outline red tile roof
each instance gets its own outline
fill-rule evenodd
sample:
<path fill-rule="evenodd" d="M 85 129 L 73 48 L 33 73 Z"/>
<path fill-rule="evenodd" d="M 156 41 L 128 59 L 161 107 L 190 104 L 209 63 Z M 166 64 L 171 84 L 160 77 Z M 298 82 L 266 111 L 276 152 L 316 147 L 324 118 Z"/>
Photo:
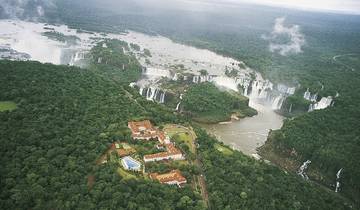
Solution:
<path fill-rule="evenodd" d="M 146 130 L 156 131 L 156 130 L 153 126 L 149 120 L 146 120 L 142 121 L 132 121 L 128 122 L 128 125 L 133 132 L 140 132 L 143 130 L 140 128 L 144 128 Z"/>
<path fill-rule="evenodd" d="M 170 143 L 171 144 L 167 144 L 165 145 L 167 149 L 167 152 L 173 154 L 181 154 L 181 151 L 179 149 L 174 146 L 174 144 Z"/>
<path fill-rule="evenodd" d="M 156 138 L 157 136 L 157 129 L 153 127 L 153 126 L 149 120 L 146 120 L 142 121 L 132 121 L 128 122 L 128 126 L 130 129 L 132 133 L 132 137 L 135 138 Z"/>
<path fill-rule="evenodd" d="M 165 146 L 167 150 L 166 152 L 155 153 L 155 154 L 144 155 L 144 159 L 149 159 L 162 158 L 166 158 L 170 156 L 175 155 L 182 154 L 180 150 L 175 147 L 172 143 L 168 144 L 165 144 Z"/>
<path fill-rule="evenodd" d="M 171 172 L 163 174 L 153 173 L 150 174 L 150 178 L 153 179 L 159 180 L 162 183 L 166 183 L 175 181 L 179 183 L 184 183 L 186 182 L 186 178 L 183 176 L 179 170 L 172 170 Z"/>
<path fill-rule="evenodd" d="M 164 142 L 166 138 L 166 136 L 164 132 L 160 131 L 158 133 L 158 139 L 160 143 L 164 143 Z"/>
<path fill-rule="evenodd" d="M 144 159 L 150 159 L 161 158 L 165 158 L 171 156 L 169 155 L 172 155 L 167 152 L 162 152 L 153 154 L 145 155 L 144 154 Z"/>

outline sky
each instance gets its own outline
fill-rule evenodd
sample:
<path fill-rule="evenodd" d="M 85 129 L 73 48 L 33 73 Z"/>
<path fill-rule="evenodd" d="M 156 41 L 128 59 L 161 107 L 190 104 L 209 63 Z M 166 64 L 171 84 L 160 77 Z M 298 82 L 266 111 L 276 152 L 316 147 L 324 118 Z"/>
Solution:
<path fill-rule="evenodd" d="M 360 14 L 360 0 L 197 0 L 205 2 L 228 3 L 243 3 L 256 4 L 273 6 L 291 8 L 306 10 L 331 12 L 342 13 L 356 14 Z"/>

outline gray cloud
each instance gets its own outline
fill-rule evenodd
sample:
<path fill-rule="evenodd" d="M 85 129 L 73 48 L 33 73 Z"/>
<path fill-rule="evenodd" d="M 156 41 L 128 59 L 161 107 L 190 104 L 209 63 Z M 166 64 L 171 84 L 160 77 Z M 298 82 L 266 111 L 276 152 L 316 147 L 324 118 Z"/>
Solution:
<path fill-rule="evenodd" d="M 285 20 L 284 16 L 281 18 L 277 18 L 274 25 L 273 30 L 270 35 L 263 35 L 262 38 L 266 40 L 269 40 L 269 50 L 272 52 L 278 53 L 281 55 L 285 56 L 290 54 L 294 54 L 301 53 L 302 51 L 302 47 L 304 46 L 305 42 L 305 38 L 303 34 L 301 33 L 300 28 L 298 25 L 287 26 L 284 24 Z"/>

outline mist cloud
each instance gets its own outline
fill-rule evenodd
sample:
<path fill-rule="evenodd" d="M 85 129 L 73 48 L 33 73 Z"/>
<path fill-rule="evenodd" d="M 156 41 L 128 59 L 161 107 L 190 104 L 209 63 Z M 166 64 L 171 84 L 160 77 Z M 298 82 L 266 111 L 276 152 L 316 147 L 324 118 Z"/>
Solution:
<path fill-rule="evenodd" d="M 55 0 L 0 0 L 0 12 L 3 14 L 0 14 L 0 18 L 10 18 L 31 19 L 44 16 L 46 9 L 53 8 L 55 7 Z"/>
<path fill-rule="evenodd" d="M 301 33 L 300 28 L 298 25 L 286 26 L 284 23 L 286 19 L 284 17 L 275 19 L 275 23 L 273 29 L 273 30 L 270 35 L 263 35 L 262 38 L 266 39 L 264 40 L 269 40 L 269 49 L 271 52 L 278 53 L 281 55 L 285 56 L 291 54 L 297 54 L 302 52 L 302 47 L 304 46 L 305 42 L 305 38 L 303 34 Z"/>

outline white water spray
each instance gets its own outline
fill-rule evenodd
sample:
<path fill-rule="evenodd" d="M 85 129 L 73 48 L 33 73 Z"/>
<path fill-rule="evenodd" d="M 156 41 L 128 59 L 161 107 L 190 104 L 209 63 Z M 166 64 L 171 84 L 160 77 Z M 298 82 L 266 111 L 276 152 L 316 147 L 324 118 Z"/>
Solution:
<path fill-rule="evenodd" d="M 179 109 L 181 102 L 179 102 L 176 107 L 176 111 L 179 111 Z"/>
<path fill-rule="evenodd" d="M 341 173 L 343 169 L 342 167 L 336 174 L 336 185 L 335 192 L 339 192 L 340 188 L 340 183 Z"/>
<path fill-rule="evenodd" d="M 305 172 L 311 162 L 312 161 L 308 160 L 304 162 L 300 167 L 297 173 L 299 175 L 306 180 L 310 179 L 309 178 Z"/>

